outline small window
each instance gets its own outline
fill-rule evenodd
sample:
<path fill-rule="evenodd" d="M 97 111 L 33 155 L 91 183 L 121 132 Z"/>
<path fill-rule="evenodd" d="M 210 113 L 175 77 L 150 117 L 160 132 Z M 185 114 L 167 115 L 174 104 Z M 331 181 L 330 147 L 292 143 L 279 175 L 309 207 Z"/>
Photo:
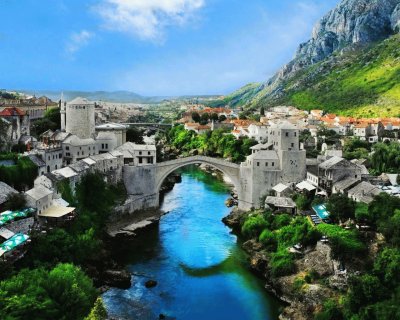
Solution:
<path fill-rule="evenodd" d="M 297 137 L 297 132 L 295 132 L 294 135 L 294 137 Z"/>
<path fill-rule="evenodd" d="M 285 135 L 287 138 L 289 135 L 289 133 L 287 131 Z"/>
<path fill-rule="evenodd" d="M 259 167 L 260 166 L 260 162 L 257 162 L 257 166 Z"/>
<path fill-rule="evenodd" d="M 142 158 L 139 158 L 139 163 L 142 163 Z"/>
<path fill-rule="evenodd" d="M 69 150 L 69 146 L 66 146 L 66 150 Z"/>
<path fill-rule="evenodd" d="M 294 148 L 294 143 L 291 143 L 291 147 Z"/>
<path fill-rule="evenodd" d="M 106 144 L 106 149 L 108 149 L 108 144 Z"/>
<path fill-rule="evenodd" d="M 273 161 L 272 163 L 272 167 L 274 167 L 275 163 Z"/>
<path fill-rule="evenodd" d="M 148 154 L 149 155 L 152 153 L 149 151 Z"/>
<path fill-rule="evenodd" d="M 102 144 L 102 149 L 104 149 L 104 144 Z"/>
<path fill-rule="evenodd" d="M 268 162 L 267 163 L 266 161 L 265 166 L 268 167 Z"/>
<path fill-rule="evenodd" d="M 142 155 L 142 151 L 139 151 L 139 155 Z"/>

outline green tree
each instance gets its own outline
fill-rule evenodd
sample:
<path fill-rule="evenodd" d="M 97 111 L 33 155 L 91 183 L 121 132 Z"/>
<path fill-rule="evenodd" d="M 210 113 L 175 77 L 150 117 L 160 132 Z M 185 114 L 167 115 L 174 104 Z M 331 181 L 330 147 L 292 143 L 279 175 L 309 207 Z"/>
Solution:
<path fill-rule="evenodd" d="M 26 199 L 24 195 L 20 193 L 12 193 L 7 196 L 6 201 L 5 209 L 9 210 L 13 210 L 13 211 L 22 209 L 26 207 Z"/>
<path fill-rule="evenodd" d="M 132 142 L 138 144 L 144 144 L 143 135 L 143 131 L 138 129 L 134 127 L 129 127 L 131 128 L 127 129 L 126 135 L 126 139 L 128 142 Z"/>
<path fill-rule="evenodd" d="M 249 238 L 254 237 L 258 238 L 261 233 L 264 229 L 268 227 L 268 225 L 262 215 L 256 214 L 258 215 L 253 216 L 249 216 L 245 221 L 242 227 L 242 234 L 247 237 Z"/>
<path fill-rule="evenodd" d="M 201 119 L 201 118 L 198 112 L 192 112 L 191 116 L 193 121 L 197 123 L 199 123 Z"/>
<path fill-rule="evenodd" d="M 62 320 L 75 319 L 83 319 L 89 312 L 97 296 L 97 292 L 93 285 L 92 281 L 78 268 L 71 264 L 60 264 L 49 271 L 42 268 L 30 270 L 25 269 L 10 278 L 0 282 L 0 319 L 58 319 Z"/>
<path fill-rule="evenodd" d="M 98 297 L 90 313 L 85 319 L 86 320 L 106 320 L 107 318 L 107 312 L 104 306 L 102 299 L 99 297 Z"/>
<path fill-rule="evenodd" d="M 213 121 L 217 122 L 219 119 L 218 114 L 216 113 L 211 113 L 210 118 L 211 121 Z"/>
<path fill-rule="evenodd" d="M 333 194 L 328 200 L 326 207 L 328 211 L 329 211 L 331 215 L 330 217 L 335 221 L 341 221 L 349 219 L 354 219 L 355 215 L 356 205 L 354 201 L 343 194 Z"/>
<path fill-rule="evenodd" d="M 220 122 L 223 122 L 227 119 L 225 115 L 221 115 L 218 117 L 218 121 Z"/>

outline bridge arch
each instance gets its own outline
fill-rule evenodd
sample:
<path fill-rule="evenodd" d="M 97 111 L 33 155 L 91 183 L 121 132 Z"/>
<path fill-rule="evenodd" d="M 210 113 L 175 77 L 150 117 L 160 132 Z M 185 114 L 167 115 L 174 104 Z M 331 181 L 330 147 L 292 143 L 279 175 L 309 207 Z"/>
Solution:
<path fill-rule="evenodd" d="M 238 193 L 240 190 L 240 166 L 236 164 L 223 160 L 209 157 L 201 156 L 191 156 L 193 157 L 182 158 L 170 161 L 158 163 L 157 165 L 156 178 L 156 192 L 158 193 L 165 179 L 172 173 L 176 170 L 182 167 L 194 164 L 206 164 L 211 166 L 219 170 L 223 173 L 228 177 L 229 177 Z"/>

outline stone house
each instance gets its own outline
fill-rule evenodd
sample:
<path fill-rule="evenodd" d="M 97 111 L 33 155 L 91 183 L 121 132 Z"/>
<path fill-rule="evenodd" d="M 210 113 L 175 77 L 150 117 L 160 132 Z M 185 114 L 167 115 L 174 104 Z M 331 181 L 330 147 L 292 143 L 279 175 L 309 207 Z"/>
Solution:
<path fill-rule="evenodd" d="M 25 192 L 25 196 L 27 201 L 28 206 L 37 209 L 37 214 L 40 214 L 51 206 L 53 197 L 53 191 L 43 186 L 39 185 Z"/>
<path fill-rule="evenodd" d="M 372 202 L 374 197 L 382 192 L 382 190 L 377 187 L 378 186 L 373 185 L 368 182 L 363 181 L 348 191 L 348 197 L 352 199 L 357 202 L 362 202 L 368 204 Z"/>
<path fill-rule="evenodd" d="M 362 175 L 361 168 L 355 164 L 345 159 L 340 157 L 335 156 L 330 158 L 316 166 L 311 166 L 307 168 L 307 181 L 315 186 L 319 189 L 321 189 L 325 191 L 329 194 L 333 192 L 333 185 L 340 181 L 348 178 L 352 178 L 356 179 L 361 182 Z"/>

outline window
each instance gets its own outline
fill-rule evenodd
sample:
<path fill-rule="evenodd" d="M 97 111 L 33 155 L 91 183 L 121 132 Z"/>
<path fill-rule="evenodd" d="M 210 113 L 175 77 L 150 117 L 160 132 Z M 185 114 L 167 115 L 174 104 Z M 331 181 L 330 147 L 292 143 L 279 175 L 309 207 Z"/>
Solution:
<path fill-rule="evenodd" d="M 257 166 L 259 167 L 260 166 L 260 162 L 257 162 Z"/>
<path fill-rule="evenodd" d="M 69 157 L 70 155 L 69 151 L 67 154 L 66 152 L 66 156 Z"/>
<path fill-rule="evenodd" d="M 294 135 L 294 137 L 297 137 L 297 132 L 295 132 Z"/>
<path fill-rule="evenodd" d="M 149 155 L 152 153 L 149 151 L 148 154 Z"/>
<path fill-rule="evenodd" d="M 275 163 L 273 162 L 272 162 L 272 166 L 273 168 Z"/>
<path fill-rule="evenodd" d="M 102 149 L 104 149 L 104 144 L 102 144 Z"/>
<path fill-rule="evenodd" d="M 69 146 L 66 146 L 66 150 L 69 150 Z"/>
<path fill-rule="evenodd" d="M 289 135 L 288 131 L 287 133 L 286 131 L 285 136 L 288 137 Z"/>
<path fill-rule="evenodd" d="M 268 167 L 268 162 L 267 163 L 266 161 L 265 166 Z"/>
<path fill-rule="evenodd" d="M 48 160 L 50 160 L 50 154 L 48 157 Z"/>
<path fill-rule="evenodd" d="M 62 153 L 59 153 L 59 157 L 61 160 L 62 156 Z"/>
<path fill-rule="evenodd" d="M 291 147 L 294 148 L 294 143 L 291 143 Z"/>
<path fill-rule="evenodd" d="M 77 153 L 78 157 L 80 154 L 79 150 Z"/>
<path fill-rule="evenodd" d="M 142 151 L 139 151 L 139 155 L 142 155 Z"/>
<path fill-rule="evenodd" d="M 141 164 L 143 162 L 141 157 L 140 159 L 139 157 L 139 163 Z"/>
<path fill-rule="evenodd" d="M 104 145 L 106 146 L 106 149 L 108 149 L 108 144 Z"/>

